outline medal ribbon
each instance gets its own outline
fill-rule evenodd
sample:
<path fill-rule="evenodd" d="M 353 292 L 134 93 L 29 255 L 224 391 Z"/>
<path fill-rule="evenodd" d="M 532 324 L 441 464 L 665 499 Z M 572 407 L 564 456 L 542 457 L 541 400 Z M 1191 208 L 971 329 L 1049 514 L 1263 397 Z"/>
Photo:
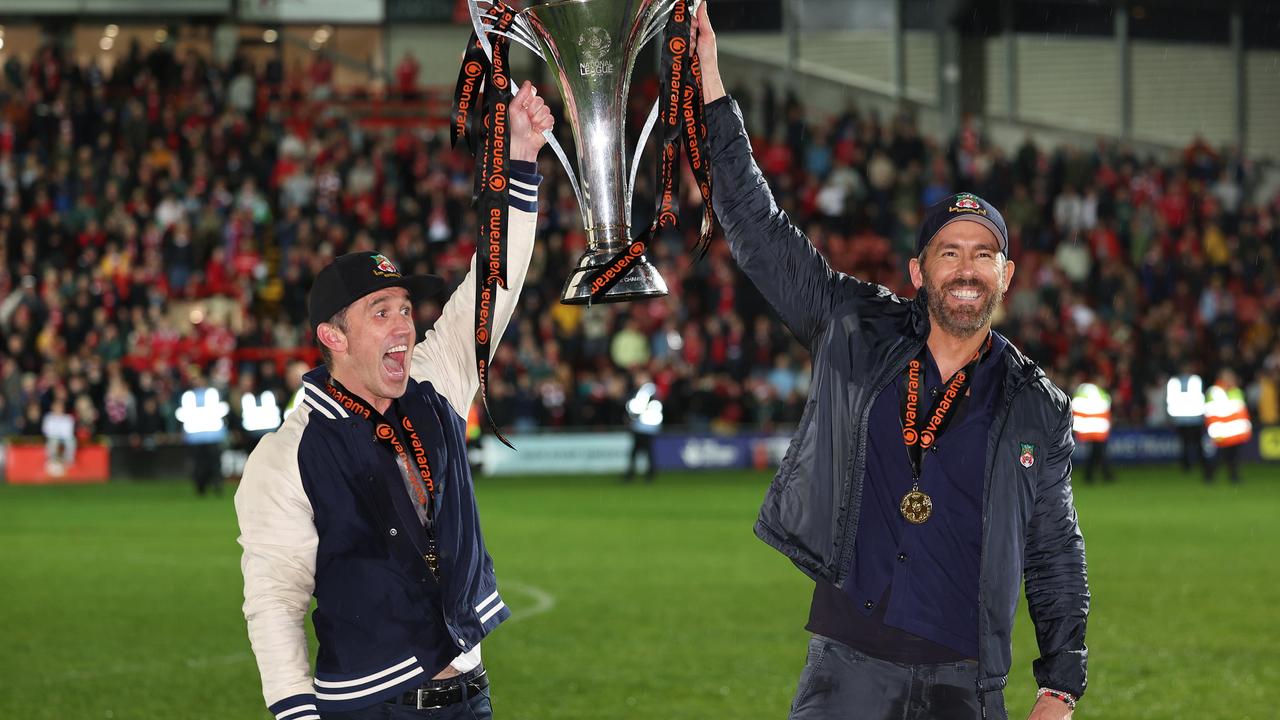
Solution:
<path fill-rule="evenodd" d="M 516 10 L 498 0 L 490 10 L 498 17 L 491 36 L 492 58 L 487 58 L 477 36 L 472 33 L 455 91 L 451 138 L 455 145 L 459 137 L 465 138 L 476 159 L 476 179 L 475 202 L 477 213 L 476 240 L 475 355 L 480 398 L 491 431 L 505 446 L 514 447 L 498 428 L 487 405 L 487 384 L 498 287 L 507 289 L 507 238 L 510 161 L 509 111 L 513 96 L 508 67 L 509 39 L 497 32 L 505 32 L 515 20 Z M 482 103 L 484 110 L 483 126 L 477 128 L 473 112 Z"/>
<path fill-rule="evenodd" d="M 923 453 L 935 446 L 954 416 L 953 411 L 963 402 L 974 371 L 982 356 L 991 345 L 990 336 L 984 346 L 977 351 L 966 365 L 959 370 L 947 381 L 945 390 L 928 411 L 926 423 L 920 427 L 924 417 L 920 411 L 920 393 L 923 383 L 923 371 L 927 348 L 922 348 L 918 356 L 910 361 L 906 374 L 906 390 L 902 397 L 901 412 L 904 442 L 912 468 L 913 482 L 917 490 L 920 477 Z"/>
<path fill-rule="evenodd" d="M 711 203 L 710 155 L 706 137 L 701 72 L 695 45 L 691 42 L 689 0 L 677 0 L 667 21 L 661 53 L 661 67 L 666 68 L 666 82 L 661 87 L 659 121 L 662 129 L 658 157 L 657 197 L 653 223 L 645 231 L 602 266 L 588 281 L 592 299 L 600 298 L 625 277 L 664 228 L 678 226 L 678 195 L 680 180 L 678 161 L 682 141 L 703 199 L 704 207 L 703 223 L 696 249 L 698 259 L 704 254 L 710 242 L 714 219 Z"/>
<path fill-rule="evenodd" d="M 421 440 L 407 413 L 401 413 L 400 425 L 408 439 L 407 447 L 401 440 L 394 423 L 345 389 L 336 379 L 330 378 L 324 390 L 336 401 L 351 412 L 360 415 L 374 424 L 376 440 L 390 448 L 400 461 L 405 463 L 415 502 L 426 509 L 426 515 L 430 518 L 436 487 L 425 445 Z M 412 466 L 416 465 L 416 474 Z M 413 463 L 409 463 L 412 455 Z"/>

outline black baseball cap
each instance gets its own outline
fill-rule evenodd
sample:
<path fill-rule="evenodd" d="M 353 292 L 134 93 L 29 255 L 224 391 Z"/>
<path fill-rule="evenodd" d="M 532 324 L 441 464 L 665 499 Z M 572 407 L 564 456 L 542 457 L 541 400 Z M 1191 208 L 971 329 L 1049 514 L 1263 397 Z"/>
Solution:
<path fill-rule="evenodd" d="M 384 255 L 374 252 L 353 252 L 342 255 L 321 270 L 313 283 L 309 298 L 309 318 L 313 331 L 322 323 L 327 322 L 338 312 L 366 295 L 389 287 L 403 287 L 409 292 L 410 300 L 415 303 L 435 297 L 445 286 L 443 279 L 433 275 L 402 275 L 396 265 Z"/>
<path fill-rule="evenodd" d="M 995 236 L 1000 246 L 1000 250 L 1007 258 L 1009 247 L 1008 233 L 1005 222 L 1001 214 L 994 206 L 975 194 L 964 192 L 949 196 L 925 209 L 924 218 L 917 238 L 916 255 L 922 254 L 928 244 L 944 226 L 957 221 L 969 221 L 976 222 L 988 228 Z"/>

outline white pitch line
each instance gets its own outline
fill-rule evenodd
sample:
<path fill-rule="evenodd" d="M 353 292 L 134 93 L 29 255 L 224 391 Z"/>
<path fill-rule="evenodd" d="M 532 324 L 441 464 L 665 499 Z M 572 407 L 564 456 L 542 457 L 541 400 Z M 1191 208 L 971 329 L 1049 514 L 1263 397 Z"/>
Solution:
<path fill-rule="evenodd" d="M 45 678 L 45 684 L 57 684 L 69 681 L 85 680 L 115 675 L 130 674 L 158 673 L 172 670 L 175 663 L 158 661 L 147 663 L 122 663 L 90 670 L 77 670 L 51 676 Z M 225 665 L 232 665 L 253 660 L 250 652 L 242 651 L 223 655 L 190 657 L 179 661 L 188 668 L 201 668 Z"/>
<path fill-rule="evenodd" d="M 556 606 L 556 599 L 552 594 L 536 586 L 516 581 L 503 580 L 499 583 L 503 588 L 527 595 L 533 599 L 533 605 L 512 610 L 512 614 L 505 623 L 508 624 L 540 615 L 550 611 Z"/>

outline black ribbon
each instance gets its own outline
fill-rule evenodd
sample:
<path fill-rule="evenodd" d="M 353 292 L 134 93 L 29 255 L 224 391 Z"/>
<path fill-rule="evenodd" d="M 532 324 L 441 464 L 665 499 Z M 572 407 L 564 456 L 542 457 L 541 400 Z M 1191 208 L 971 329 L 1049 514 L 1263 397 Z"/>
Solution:
<path fill-rule="evenodd" d="M 407 413 L 401 411 L 399 423 L 392 422 L 361 398 L 351 393 L 336 378 L 330 378 L 324 389 L 333 399 L 350 412 L 361 416 L 372 423 L 375 428 L 375 440 L 387 446 L 399 458 L 404 460 L 410 481 L 415 489 L 414 501 L 425 509 L 427 516 L 431 516 L 432 503 L 437 491 L 426 448 Z M 402 429 L 407 435 L 408 443 L 402 442 L 400 435 Z"/>
<path fill-rule="evenodd" d="M 477 35 L 473 32 L 471 36 L 455 88 L 451 117 L 451 146 L 456 147 L 460 138 L 465 140 L 471 153 L 475 156 L 478 150 L 476 139 L 478 135 L 475 125 L 479 112 L 485 79 L 489 71 L 490 64 Z"/>
<path fill-rule="evenodd" d="M 692 82 L 687 83 L 683 91 L 682 114 L 685 120 L 685 145 L 689 163 L 703 201 L 703 217 L 696 249 L 695 260 L 704 257 L 710 245 L 714 222 L 712 199 L 712 180 L 702 87 L 702 77 L 700 63 L 695 48 L 690 61 L 690 75 Z"/>
<path fill-rule="evenodd" d="M 991 345 L 990 336 L 984 346 L 977 351 L 967 364 L 956 372 L 945 384 L 945 389 L 932 405 L 926 415 L 921 412 L 920 396 L 924 383 L 924 367 L 926 360 L 926 348 L 922 348 L 919 355 L 911 360 L 906 371 L 906 385 L 901 402 L 901 413 L 904 441 L 913 472 L 913 482 L 919 483 L 923 453 L 935 446 L 955 415 L 955 411 L 964 400 L 974 372 L 982 357 Z"/>
<path fill-rule="evenodd" d="M 490 429 L 499 440 L 509 447 L 513 447 L 497 426 L 487 404 L 488 371 L 491 358 L 498 287 L 507 289 L 507 235 L 509 204 L 510 158 L 509 116 L 513 95 L 508 67 L 509 40 L 498 32 L 506 31 L 515 20 L 516 11 L 501 1 L 493 3 L 490 12 L 496 16 L 491 39 L 492 58 L 487 57 L 476 33 L 471 36 L 456 86 L 450 138 L 455 145 L 460 137 L 465 139 L 476 160 L 475 208 L 477 213 L 476 240 L 475 354 L 480 397 Z M 477 126 L 477 107 L 483 107 L 483 121 Z"/>
<path fill-rule="evenodd" d="M 683 144 L 703 198 L 704 208 L 703 223 L 695 255 L 699 258 L 704 256 L 710 241 L 713 224 L 711 193 L 710 157 L 707 148 L 700 67 L 695 46 L 691 40 L 689 0 L 677 0 L 667 21 L 661 53 L 661 67 L 666 68 L 665 83 L 660 87 L 659 124 L 661 131 L 658 153 L 657 194 L 654 219 L 649 227 L 592 275 L 588 282 L 592 299 L 599 299 L 626 276 L 634 264 L 638 262 L 663 228 L 678 227 L 678 196 L 680 181 L 678 158 Z"/>

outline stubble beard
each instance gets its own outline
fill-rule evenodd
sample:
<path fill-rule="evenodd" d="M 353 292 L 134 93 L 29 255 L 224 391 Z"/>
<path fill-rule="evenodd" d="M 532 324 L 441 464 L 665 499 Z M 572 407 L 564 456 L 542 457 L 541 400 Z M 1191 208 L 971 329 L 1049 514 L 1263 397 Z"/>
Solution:
<path fill-rule="evenodd" d="M 1004 295 L 1003 280 L 998 280 L 995 287 L 989 287 L 976 279 L 961 279 L 953 280 L 944 287 L 936 286 L 922 266 L 921 270 L 928 308 L 933 322 L 948 334 L 961 339 L 968 339 L 986 327 L 993 317 L 996 307 L 1002 302 Z M 973 288 L 986 294 L 986 301 L 975 308 L 953 308 L 948 305 L 949 291 L 962 288 Z"/>

